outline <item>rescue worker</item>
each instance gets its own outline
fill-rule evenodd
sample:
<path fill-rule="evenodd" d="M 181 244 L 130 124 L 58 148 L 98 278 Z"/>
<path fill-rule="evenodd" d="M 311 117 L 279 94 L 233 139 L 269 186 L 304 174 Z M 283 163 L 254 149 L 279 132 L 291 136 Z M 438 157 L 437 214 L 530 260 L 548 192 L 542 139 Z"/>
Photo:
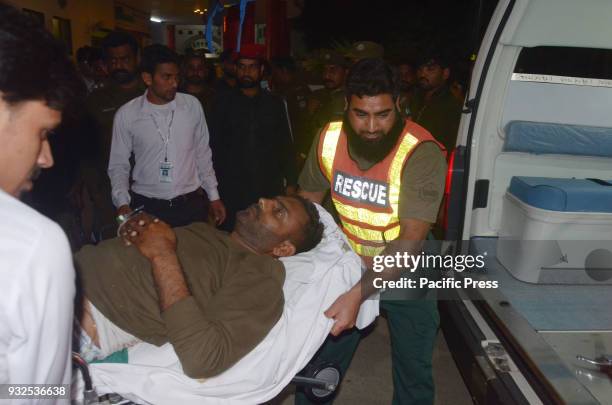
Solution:
<path fill-rule="evenodd" d="M 347 108 L 343 120 L 329 123 L 314 143 L 299 180 L 302 195 L 319 203 L 329 191 L 345 232 L 353 249 L 362 257 L 368 268 L 361 281 L 339 298 L 324 314 L 335 321 L 330 337 L 315 358 L 319 362 L 333 362 L 340 365 L 344 376 L 360 338 L 360 333 L 353 328 L 360 304 L 375 292 L 373 280 L 375 276 L 390 280 L 398 276 L 393 268 L 386 269 L 381 273 L 374 273 L 371 266 L 375 255 L 393 255 L 397 252 L 420 253 L 431 226 L 436 220 L 445 182 L 446 163 L 443 148 L 428 131 L 411 121 L 405 120 L 399 110 L 400 83 L 397 73 L 381 59 L 369 58 L 356 63 L 348 73 L 346 88 Z M 435 301 L 422 299 L 381 301 L 381 309 L 386 311 L 391 337 L 394 391 L 393 404 L 433 404 L 434 388 L 432 373 L 432 355 L 439 319 Z M 305 403 L 305 397 L 298 395 L 296 403 Z"/>

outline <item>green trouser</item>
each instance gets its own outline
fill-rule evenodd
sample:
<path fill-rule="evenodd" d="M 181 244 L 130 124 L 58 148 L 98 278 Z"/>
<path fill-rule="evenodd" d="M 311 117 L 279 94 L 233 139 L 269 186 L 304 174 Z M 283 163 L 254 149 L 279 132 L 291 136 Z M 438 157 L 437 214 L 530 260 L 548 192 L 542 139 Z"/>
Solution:
<path fill-rule="evenodd" d="M 391 338 L 393 384 L 394 388 L 393 405 L 430 405 L 434 403 L 434 387 L 432 371 L 432 355 L 439 323 L 439 317 L 437 309 L 437 301 L 424 299 L 407 301 L 381 301 L 381 309 L 386 312 Z M 330 336 L 311 362 L 332 362 L 339 366 L 344 377 L 357 347 L 361 336 L 358 330 L 354 329 L 337 339 Z M 302 392 L 297 392 L 295 404 L 309 404 L 310 402 Z"/>

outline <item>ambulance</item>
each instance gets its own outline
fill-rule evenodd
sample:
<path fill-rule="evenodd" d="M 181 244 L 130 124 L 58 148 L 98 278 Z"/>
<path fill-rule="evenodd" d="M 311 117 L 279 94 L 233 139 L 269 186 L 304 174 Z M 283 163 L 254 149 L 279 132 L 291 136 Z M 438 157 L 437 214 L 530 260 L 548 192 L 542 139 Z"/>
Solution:
<path fill-rule="evenodd" d="M 442 330 L 462 376 L 476 404 L 612 404 L 612 0 L 499 0 L 478 52 L 458 134 L 457 145 L 450 158 L 444 209 L 445 241 L 443 254 L 486 256 L 484 268 L 474 272 L 457 272 L 454 277 L 496 282 L 497 288 L 452 288 L 440 303 Z"/>

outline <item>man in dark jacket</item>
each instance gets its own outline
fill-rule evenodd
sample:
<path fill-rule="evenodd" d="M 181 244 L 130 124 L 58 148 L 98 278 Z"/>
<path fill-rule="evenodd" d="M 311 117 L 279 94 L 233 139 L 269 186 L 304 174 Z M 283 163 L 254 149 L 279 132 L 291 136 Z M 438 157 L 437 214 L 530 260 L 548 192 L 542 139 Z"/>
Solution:
<path fill-rule="evenodd" d="M 447 56 L 441 53 L 430 52 L 422 58 L 417 73 L 419 89 L 411 97 L 409 107 L 412 120 L 426 129 L 441 143 L 445 146 L 447 151 L 454 149 L 461 115 L 462 103 L 454 97 L 450 91 L 448 82 L 451 72 L 451 68 Z"/>
<path fill-rule="evenodd" d="M 211 120 L 210 129 L 215 168 L 219 182 L 219 191 L 226 205 L 228 221 L 224 224 L 225 229 L 232 229 L 235 212 L 254 202 L 261 196 L 268 197 L 284 193 L 295 188 L 297 177 L 294 148 L 285 107 L 282 99 L 261 90 L 260 83 L 263 73 L 263 47 L 259 45 L 245 45 L 241 48 L 236 62 L 238 89 L 231 90 L 224 97 L 216 99 L 211 111 Z"/>

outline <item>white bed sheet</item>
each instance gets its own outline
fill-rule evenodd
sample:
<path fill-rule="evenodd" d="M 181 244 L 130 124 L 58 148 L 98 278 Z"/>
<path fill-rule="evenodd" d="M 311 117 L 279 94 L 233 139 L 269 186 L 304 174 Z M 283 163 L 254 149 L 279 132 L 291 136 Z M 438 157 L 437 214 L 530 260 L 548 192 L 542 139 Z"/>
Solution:
<path fill-rule="evenodd" d="M 339 295 L 351 288 L 361 278 L 361 260 L 350 248 L 344 235 L 324 209 L 318 207 L 326 230 L 322 242 L 312 251 L 288 258 L 283 259 L 286 270 L 286 280 L 284 285 L 285 307 L 281 318 L 265 338 L 255 349 L 224 373 L 204 381 L 193 380 L 183 374 L 178 359 L 170 343 L 159 347 L 142 342 L 128 350 L 129 364 L 92 364 L 91 371 L 94 385 L 99 394 L 114 392 L 139 403 L 164 404 L 258 404 L 274 398 L 311 359 L 330 332 L 333 322 L 322 314 Z M 370 324 L 378 314 L 378 299 L 371 299 L 362 304 L 356 326 L 363 328 Z"/>

